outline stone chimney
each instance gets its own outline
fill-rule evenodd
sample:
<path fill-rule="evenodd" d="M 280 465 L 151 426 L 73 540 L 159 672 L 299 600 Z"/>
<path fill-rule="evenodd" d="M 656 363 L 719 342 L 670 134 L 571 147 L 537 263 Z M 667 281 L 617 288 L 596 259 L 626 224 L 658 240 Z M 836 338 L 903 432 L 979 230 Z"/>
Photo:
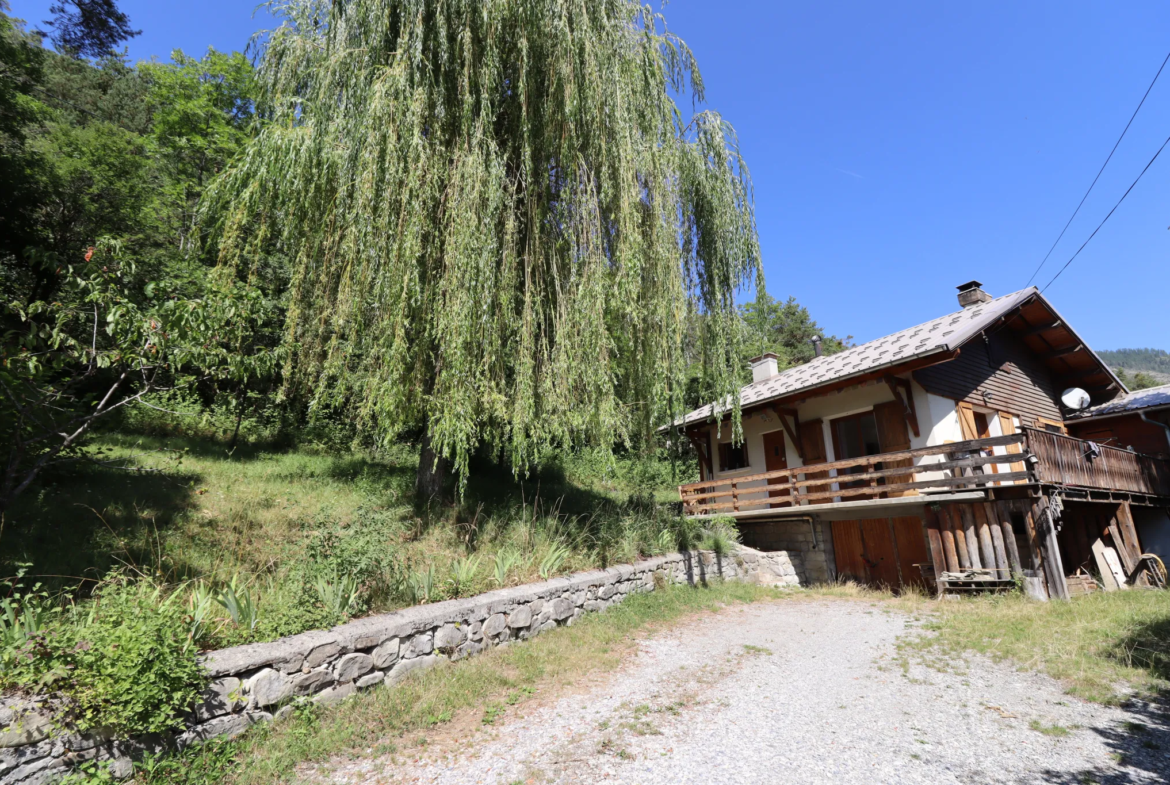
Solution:
<path fill-rule="evenodd" d="M 762 381 L 778 375 L 778 358 L 776 354 L 770 352 L 749 360 L 752 371 L 752 379 L 753 383 Z"/>
<path fill-rule="evenodd" d="M 959 304 L 964 308 L 975 306 L 992 300 L 991 296 L 981 289 L 982 283 L 976 280 L 973 280 L 957 287 L 959 292 L 958 297 Z"/>

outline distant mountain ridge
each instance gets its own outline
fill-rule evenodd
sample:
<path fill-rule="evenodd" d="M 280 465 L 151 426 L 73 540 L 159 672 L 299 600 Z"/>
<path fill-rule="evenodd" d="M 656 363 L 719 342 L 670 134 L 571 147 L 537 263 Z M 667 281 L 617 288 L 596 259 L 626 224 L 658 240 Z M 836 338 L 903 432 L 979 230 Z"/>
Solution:
<path fill-rule="evenodd" d="M 1123 368 L 1129 371 L 1143 371 L 1170 374 L 1170 353 L 1164 350 L 1148 348 L 1136 349 L 1103 350 L 1097 352 L 1101 359 L 1114 368 Z"/>

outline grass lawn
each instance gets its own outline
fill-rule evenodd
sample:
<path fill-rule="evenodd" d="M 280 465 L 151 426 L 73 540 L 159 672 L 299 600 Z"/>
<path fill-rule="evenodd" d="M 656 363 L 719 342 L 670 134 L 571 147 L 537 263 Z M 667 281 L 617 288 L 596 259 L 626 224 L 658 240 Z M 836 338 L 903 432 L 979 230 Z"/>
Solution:
<path fill-rule="evenodd" d="M 308 706 L 281 722 L 256 728 L 235 742 L 213 742 L 198 750 L 149 765 L 139 775 L 145 783 L 197 785 L 221 782 L 254 785 L 289 781 L 296 766 L 350 753 L 390 754 L 420 741 L 419 733 L 467 713 L 487 724 L 522 705 L 544 687 L 570 684 L 590 674 L 613 670 L 634 646 L 633 633 L 643 633 L 697 612 L 716 609 L 728 604 L 773 599 L 784 596 L 781 591 L 753 585 L 717 582 L 706 588 L 671 587 L 648 594 L 634 595 L 603 613 L 586 615 L 571 627 L 560 628 L 523 643 L 494 649 L 462 662 L 443 664 L 395 686 L 360 693 L 334 709 L 321 710 Z"/>
<path fill-rule="evenodd" d="M 1136 693 L 1145 697 L 1170 689 L 1170 591 L 1134 590 L 1118 592 L 1096 593 L 1065 602 L 1034 603 L 1019 595 L 967 598 L 952 602 L 893 601 L 928 613 L 925 628 L 935 634 L 903 642 L 903 653 L 925 654 L 929 662 L 947 662 L 962 651 L 974 651 L 999 660 L 1009 660 L 1026 669 L 1042 672 L 1062 682 L 1071 694 L 1100 703 L 1115 704 Z"/>

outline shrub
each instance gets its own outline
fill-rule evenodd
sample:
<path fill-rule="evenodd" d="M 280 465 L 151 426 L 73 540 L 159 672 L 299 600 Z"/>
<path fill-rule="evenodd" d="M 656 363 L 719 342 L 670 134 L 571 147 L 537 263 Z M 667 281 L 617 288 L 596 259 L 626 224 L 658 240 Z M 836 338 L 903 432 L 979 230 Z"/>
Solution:
<path fill-rule="evenodd" d="M 63 700 L 65 715 L 61 718 L 78 731 L 100 728 L 119 734 L 155 733 L 180 726 L 183 713 L 190 708 L 206 681 L 196 658 L 196 649 L 189 635 L 190 623 L 178 593 L 169 593 L 147 581 L 134 582 L 116 574 L 100 585 L 84 609 L 61 615 L 16 647 L 6 651 L 0 687 L 27 692 L 56 692 Z"/>

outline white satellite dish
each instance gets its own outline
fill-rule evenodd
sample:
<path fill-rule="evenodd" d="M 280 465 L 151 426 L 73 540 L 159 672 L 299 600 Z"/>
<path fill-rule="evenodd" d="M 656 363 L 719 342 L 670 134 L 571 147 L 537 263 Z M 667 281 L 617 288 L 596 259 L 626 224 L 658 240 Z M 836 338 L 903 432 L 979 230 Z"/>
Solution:
<path fill-rule="evenodd" d="M 1088 408 L 1091 402 L 1089 394 L 1084 390 L 1080 388 L 1073 387 L 1065 390 L 1061 396 L 1062 403 L 1069 409 L 1075 411 L 1080 411 Z"/>

